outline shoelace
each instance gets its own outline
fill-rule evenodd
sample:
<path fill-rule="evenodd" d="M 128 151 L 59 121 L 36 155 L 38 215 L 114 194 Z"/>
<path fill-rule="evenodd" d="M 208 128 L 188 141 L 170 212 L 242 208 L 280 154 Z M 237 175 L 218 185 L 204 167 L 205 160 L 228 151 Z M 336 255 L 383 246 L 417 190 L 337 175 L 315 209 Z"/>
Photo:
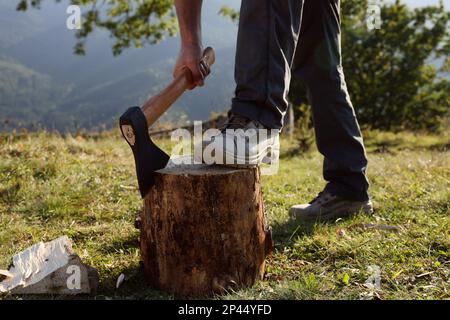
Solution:
<path fill-rule="evenodd" d="M 314 203 L 322 196 L 323 192 L 320 192 L 316 197 L 309 202 L 309 204 L 313 204 Z"/>
<path fill-rule="evenodd" d="M 333 199 L 335 196 L 333 194 L 323 191 L 319 193 L 318 194 L 309 204 L 312 204 L 316 202 L 320 204 L 323 204 L 323 202 L 328 202 L 326 201 Z"/>
<path fill-rule="evenodd" d="M 327 201 L 328 199 L 325 195 L 324 197 L 324 192 L 322 191 L 323 192 L 319 192 L 317 196 L 310 202 L 308 203 L 310 204 L 314 204 L 312 203 L 318 202 L 319 204 L 323 201 L 321 200 Z"/>

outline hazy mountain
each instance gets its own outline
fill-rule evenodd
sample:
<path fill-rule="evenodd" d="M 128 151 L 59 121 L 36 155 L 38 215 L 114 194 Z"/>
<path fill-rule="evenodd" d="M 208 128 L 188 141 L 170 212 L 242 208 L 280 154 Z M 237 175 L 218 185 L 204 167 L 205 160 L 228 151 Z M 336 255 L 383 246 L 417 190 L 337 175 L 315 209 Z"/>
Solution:
<path fill-rule="evenodd" d="M 0 122 L 7 120 L 24 123 L 39 122 L 50 128 L 62 130 L 80 126 L 92 128 L 102 125 L 115 125 L 118 117 L 128 106 L 141 104 L 149 96 L 164 87 L 171 79 L 172 70 L 179 48 L 179 40 L 175 38 L 168 39 L 157 45 L 143 48 L 125 50 L 121 56 L 115 58 L 111 52 L 111 40 L 106 32 L 97 32 L 88 39 L 87 56 L 81 57 L 73 54 L 74 32 L 66 28 L 66 4 L 46 1 L 40 10 L 31 10 L 24 13 L 15 11 L 15 0 L 0 6 L 0 55 L 1 59 L 0 70 Z M 212 75 L 204 88 L 187 93 L 183 98 L 172 107 L 165 119 L 171 119 L 185 113 L 190 119 L 207 119 L 212 111 L 223 111 L 228 105 L 234 88 L 233 67 L 236 27 L 233 23 L 216 15 L 223 4 L 238 6 L 239 1 L 209 0 L 205 3 L 203 20 L 204 44 L 213 46 L 217 52 L 217 62 Z M 15 79 L 6 85 L 5 79 L 10 77 Z M 39 91 L 31 94 L 33 88 Z M 40 82 L 40 87 L 32 86 Z M 27 88 L 20 88 L 24 83 Z"/>
<path fill-rule="evenodd" d="M 39 122 L 41 115 L 50 111 L 55 108 L 62 100 L 64 96 L 68 91 L 68 87 L 61 85 L 55 81 L 48 75 L 42 74 L 26 67 L 8 58 L 0 58 L 0 113 L 3 119 L 7 119 L 13 123 L 22 123 Z"/>

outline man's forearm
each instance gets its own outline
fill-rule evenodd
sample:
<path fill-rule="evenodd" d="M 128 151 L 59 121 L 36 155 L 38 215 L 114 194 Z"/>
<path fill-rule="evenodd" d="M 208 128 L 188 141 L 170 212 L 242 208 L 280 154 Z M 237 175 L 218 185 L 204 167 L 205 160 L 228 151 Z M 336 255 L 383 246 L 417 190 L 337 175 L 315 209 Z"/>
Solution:
<path fill-rule="evenodd" d="M 180 30 L 181 40 L 183 45 L 197 44 L 201 44 L 201 18 L 202 0 L 175 0 L 175 4 Z"/>

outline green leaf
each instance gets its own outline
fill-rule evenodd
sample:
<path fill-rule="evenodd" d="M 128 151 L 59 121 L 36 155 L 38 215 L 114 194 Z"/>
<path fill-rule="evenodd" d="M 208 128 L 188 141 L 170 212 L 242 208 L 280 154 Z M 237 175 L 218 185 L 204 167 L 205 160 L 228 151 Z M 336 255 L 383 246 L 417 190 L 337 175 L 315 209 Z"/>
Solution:
<path fill-rule="evenodd" d="M 349 284 L 350 277 L 346 272 L 343 276 L 342 281 L 344 284 L 348 286 Z"/>

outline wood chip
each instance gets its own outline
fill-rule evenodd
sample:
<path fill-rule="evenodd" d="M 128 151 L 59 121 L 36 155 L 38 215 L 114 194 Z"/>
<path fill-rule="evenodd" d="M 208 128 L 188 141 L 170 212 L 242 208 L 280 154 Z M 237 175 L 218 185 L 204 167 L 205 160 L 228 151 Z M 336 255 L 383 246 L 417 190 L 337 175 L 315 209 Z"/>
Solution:
<path fill-rule="evenodd" d="M 401 228 L 397 226 L 392 226 L 380 224 L 363 223 L 359 223 L 352 226 L 349 228 L 358 228 L 366 230 L 370 230 L 371 229 L 387 231 L 397 232 L 401 231 Z"/>
<path fill-rule="evenodd" d="M 427 272 L 416 276 L 416 278 L 419 278 L 427 276 L 434 273 L 434 271 L 430 271 L 432 272 Z"/>
<path fill-rule="evenodd" d="M 124 281 L 125 279 L 125 275 L 122 273 L 121 273 L 118 278 L 116 284 L 116 289 L 118 289 Z"/>

